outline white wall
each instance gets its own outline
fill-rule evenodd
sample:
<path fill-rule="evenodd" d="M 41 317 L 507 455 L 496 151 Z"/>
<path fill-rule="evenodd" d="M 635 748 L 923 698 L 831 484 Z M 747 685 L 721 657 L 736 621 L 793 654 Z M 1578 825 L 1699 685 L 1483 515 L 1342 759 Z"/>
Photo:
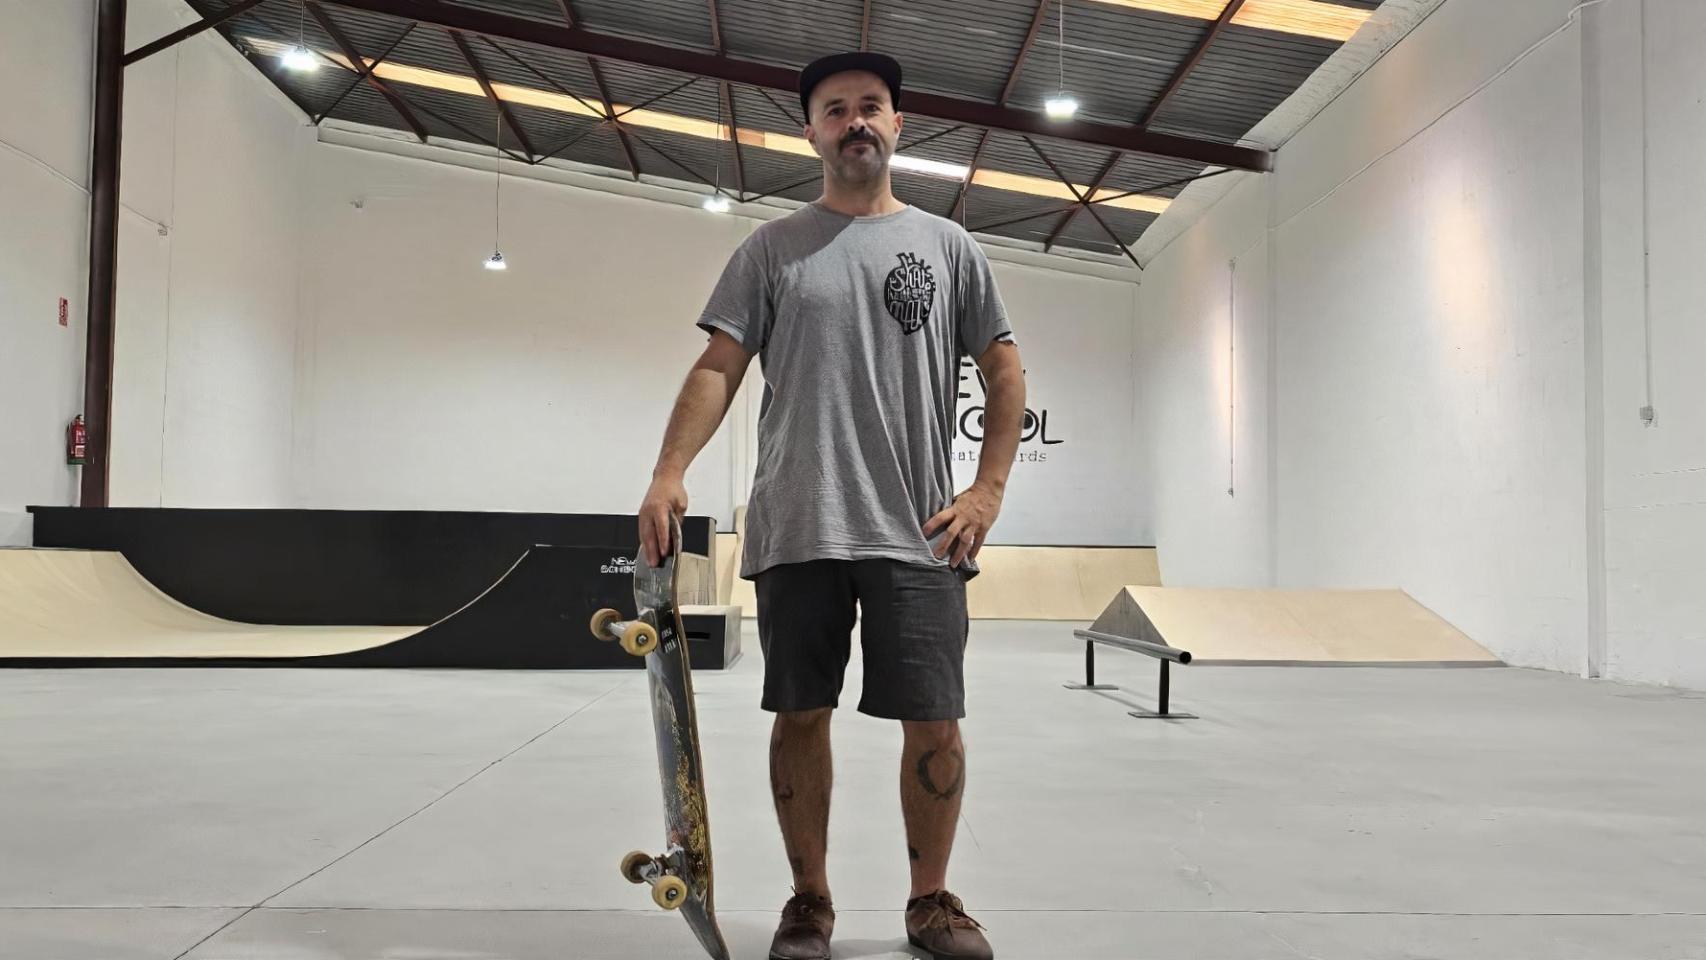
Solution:
<path fill-rule="evenodd" d="M 1504 73 L 1511 61 L 1566 22 L 1569 0 L 1447 3 L 1279 152 L 1277 173 L 1245 182 L 1149 265 L 1140 295 L 1150 442 L 1142 457 L 1158 466 L 1154 505 L 1164 577 L 1171 583 L 1402 587 L 1513 663 L 1640 679 L 1705 686 L 1701 599 L 1684 587 L 1702 565 L 1702 390 L 1693 376 L 1706 356 L 1697 316 L 1700 200 L 1687 166 L 1706 138 L 1700 115 L 1702 10 L 1681 0 L 1650 0 L 1654 103 L 1654 304 L 1655 378 L 1672 391 L 1655 428 L 1635 421 L 1640 379 L 1640 219 L 1628 217 L 1630 189 L 1639 207 L 1639 112 L 1630 101 L 1629 62 L 1639 63 L 1639 40 L 1614 39 L 1600 71 L 1595 34 L 1572 24 Z M 1250 467 L 1251 505 L 1225 496 L 1228 393 L 1236 387 L 1236 451 Z M 1610 0 L 1591 14 L 1622 29 L 1638 22 L 1638 0 Z M 1592 325 L 1603 285 L 1603 353 Z M 1599 552 L 1598 488 L 1604 487 L 1604 559 Z M 1229 316 L 1232 259 L 1237 259 L 1237 315 Z M 1598 654 L 1601 610 L 1609 649 Z"/>
<path fill-rule="evenodd" d="M 1701 305 L 1706 302 L 1706 237 L 1699 226 L 1706 217 L 1706 197 L 1700 189 L 1698 160 L 1706 145 L 1706 59 L 1706 7 L 1689 0 L 1647 0 L 1644 51 L 1638 6 L 1626 1 L 1589 14 L 1588 67 L 1588 164 L 1598 190 L 1589 192 L 1590 256 L 1589 332 L 1602 346 L 1603 385 L 1589 411 L 1603 451 L 1601 499 L 1604 544 L 1603 667 L 1609 676 L 1706 688 L 1706 462 L 1706 331 Z M 1655 416 L 1649 426 L 1638 411 L 1651 403 Z M 1648 274 L 1643 274 L 1643 246 L 1651 241 Z M 1641 106 L 1643 64 L 1646 72 L 1646 110 Z"/>
<path fill-rule="evenodd" d="M 1267 212 L 1266 180 L 1252 177 L 1238 186 L 1168 250 L 1166 258 L 1149 268 L 1140 291 L 1140 343 L 1137 382 L 1141 427 L 1147 439 L 1140 457 L 1150 468 L 1151 507 L 1163 583 L 1172 585 L 1265 586 L 1273 583 L 1268 404 L 1270 343 L 1268 290 L 1268 246 L 1262 228 Z"/>
<path fill-rule="evenodd" d="M 747 232 L 744 222 L 694 209 L 600 194 L 506 176 L 502 244 L 511 269 L 495 274 L 480 267 L 493 248 L 493 174 L 321 144 L 314 149 L 305 270 L 298 465 L 302 502 L 311 507 L 632 512 L 645 489 L 675 394 L 705 338 L 693 325 L 718 266 Z M 729 429 L 724 428 L 695 463 L 688 479 L 692 510 L 716 513 L 727 526 L 731 484 Z"/>
<path fill-rule="evenodd" d="M 1012 322 L 1026 373 L 1028 419 L 1000 515 L 988 542 L 999 544 L 1132 546 L 1152 543 L 1152 525 L 1145 509 L 1150 471 L 1139 460 L 1135 415 L 1136 383 L 1130 373 L 1135 360 L 1135 286 L 1130 283 L 1073 275 L 1042 268 L 995 262 L 992 267 Z M 977 421 L 986 398 L 972 358 L 964 358 L 957 422 L 970 428 L 954 441 L 956 485 L 962 489 L 976 478 L 982 433 Z"/>
<path fill-rule="evenodd" d="M 302 175 L 312 132 L 301 115 L 222 40 L 209 32 L 132 66 L 127 70 L 122 193 L 129 208 L 121 221 L 111 497 L 114 506 L 289 506 L 295 501 L 291 468 Z M 132 0 L 127 23 L 132 48 L 196 18 L 179 0 Z"/>
<path fill-rule="evenodd" d="M 680 380 L 705 343 L 694 322 L 727 258 L 757 222 L 686 207 L 505 175 L 502 196 L 502 246 L 511 269 L 495 275 L 480 268 L 492 245 L 493 173 L 322 143 L 314 148 L 304 267 L 304 302 L 296 463 L 302 503 L 318 508 L 392 508 L 632 512 L 643 494 Z M 1047 432 L 1024 444 L 995 540 L 1000 542 L 1137 543 L 1147 539 L 1131 420 L 1134 286 L 1126 283 L 997 262 L 998 281 L 1016 321 L 1031 379 L 1031 408 L 1048 416 Z M 688 476 L 691 508 L 730 528 L 751 476 L 752 389 L 697 460 Z M 964 384 L 963 410 L 982 403 L 975 373 Z M 969 458 L 956 472 L 962 485 L 976 476 Z M 978 445 L 964 440 L 956 448 L 968 456 Z"/>
<path fill-rule="evenodd" d="M 122 173 L 111 496 L 115 505 L 282 505 L 289 501 L 297 235 L 297 170 L 304 135 L 299 117 L 222 41 L 208 33 L 128 69 Z M 29 542 L 24 506 L 76 503 L 78 472 L 64 463 L 65 426 L 82 407 L 87 277 L 88 184 L 95 8 L 93 0 L 0 1 L 0 411 L 0 544 Z M 134 0 L 129 6 L 129 46 L 135 47 L 198 17 L 178 0 Z M 60 297 L 70 300 L 68 327 L 57 324 Z"/>
<path fill-rule="evenodd" d="M 24 506 L 32 503 L 69 504 L 77 495 L 77 472 L 65 464 L 65 428 L 81 407 L 87 248 L 87 177 L 94 5 L 79 3 L 44 5 L 32 0 L 0 0 L 0 545 L 29 542 Z M 58 326 L 58 299 L 70 300 L 69 327 Z"/>
<path fill-rule="evenodd" d="M 1474 100 L 1321 203 L 1285 223 L 1276 233 L 1278 296 L 1277 468 L 1280 585 L 1399 585 L 1512 662 L 1578 671 L 1586 662 L 1585 454 L 1581 264 L 1579 53 L 1571 34 L 1544 48 Z"/>

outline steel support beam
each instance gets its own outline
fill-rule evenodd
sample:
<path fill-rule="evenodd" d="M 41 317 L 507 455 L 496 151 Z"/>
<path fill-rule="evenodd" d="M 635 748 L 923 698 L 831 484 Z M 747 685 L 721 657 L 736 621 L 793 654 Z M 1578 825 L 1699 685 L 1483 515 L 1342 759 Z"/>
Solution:
<path fill-rule="evenodd" d="M 449 31 L 449 35 L 472 71 L 482 90 L 498 112 L 502 122 L 510 131 L 522 148 L 530 163 L 537 154 L 529 137 L 514 116 L 508 105 L 499 97 L 474 52 L 462 34 L 456 31 Z"/>
<path fill-rule="evenodd" d="M 746 181 L 743 156 L 739 136 L 739 127 L 731 87 L 726 81 L 722 86 L 722 95 L 724 106 L 729 118 L 729 127 L 733 149 L 733 154 L 738 192 L 743 200 L 746 193 Z"/>
<path fill-rule="evenodd" d="M 997 106 L 1006 106 L 1022 72 L 1023 65 L 1038 35 L 1051 0 L 1038 0 L 1027 34 L 1015 57 L 1002 91 L 997 100 Z M 986 129 L 980 139 L 958 191 L 949 215 L 950 220 L 960 218 L 966 196 L 974 180 L 982 154 L 988 142 L 990 132 Z"/>
<path fill-rule="evenodd" d="M 88 436 L 85 462 L 80 480 L 80 506 L 105 507 L 108 501 L 111 441 L 111 418 L 116 308 L 116 284 L 124 81 L 124 47 L 127 12 L 127 0 L 97 0 L 96 67 L 91 167 L 89 268 L 83 416 Z"/>
<path fill-rule="evenodd" d="M 588 110 L 598 113 L 602 109 L 596 107 L 585 98 L 572 91 L 527 61 L 521 58 L 505 47 L 486 37 L 481 37 L 482 41 L 493 50 L 506 57 L 512 62 L 536 76 L 549 87 L 579 103 Z"/>
<path fill-rule="evenodd" d="M 605 120 L 617 133 L 634 181 L 640 181 L 641 168 L 627 129 L 620 123 L 614 112 L 611 97 L 598 60 L 589 54 L 587 58 L 588 66 L 598 89 Z M 566 30 L 577 30 L 577 19 L 571 0 L 556 0 L 563 15 Z M 503 37 L 486 32 L 488 40 L 500 39 Z"/>
<path fill-rule="evenodd" d="M 1246 0 L 1230 0 L 1218 19 L 1209 28 L 1192 52 L 1171 77 L 1167 86 L 1151 105 L 1138 124 L 1146 130 L 1164 107 L 1179 90 L 1244 4 Z"/>
<path fill-rule="evenodd" d="M 956 193 L 955 201 L 949 213 L 949 219 L 959 219 L 964 205 L 965 199 L 974 180 L 984 150 L 990 137 L 990 132 L 986 129 L 982 133 L 973 154 L 966 173 Z"/>
<path fill-rule="evenodd" d="M 792 108 L 776 100 L 770 89 L 761 87 L 756 90 L 780 113 L 796 124 L 802 127 L 806 126 L 805 119 L 796 116 Z"/>
<path fill-rule="evenodd" d="M 1079 205 L 1073 209 L 1088 209 L 1097 222 L 1131 262 L 1141 270 L 1142 266 L 1113 228 L 1105 221 L 1089 201 L 1090 194 L 1080 192 L 1067 175 L 1041 149 L 1031 138 L 1026 137 L 1025 142 L 1071 192 Z"/>
<path fill-rule="evenodd" d="M 1070 225 L 1079 213 L 1085 209 L 1085 204 L 1079 203 L 1070 208 L 1057 222 L 1043 243 L 1044 251 L 1047 252 Z M 1106 179 L 1117 165 L 1122 156 L 1115 152 L 1105 162 L 1089 186 L 1087 196 L 1093 198 L 1101 188 Z"/>
<path fill-rule="evenodd" d="M 354 72 L 360 74 L 365 64 L 363 57 L 337 25 L 325 12 L 320 5 L 312 0 L 303 0 L 309 13 L 338 46 Z M 364 79 L 382 95 L 423 144 L 429 138 L 426 130 L 407 103 L 381 79 L 371 71 L 367 71 Z"/>
<path fill-rule="evenodd" d="M 735 113 L 731 84 L 727 81 L 721 81 L 719 85 L 719 94 L 723 112 L 727 113 L 729 119 L 728 128 L 732 145 L 738 195 L 744 201 L 746 190 L 745 183 L 744 164 L 739 137 L 738 120 Z M 720 19 L 716 0 L 707 0 L 713 45 L 718 54 L 724 54 L 724 44 Z"/>
<path fill-rule="evenodd" d="M 1024 63 L 1035 43 L 1050 3 L 1057 0 L 1039 0 L 1025 38 L 1011 66 L 1007 80 L 997 101 L 998 105 L 1005 106 L 1010 99 L 1020 77 Z"/>
<path fill-rule="evenodd" d="M 598 90 L 607 121 L 617 133 L 634 180 L 639 182 L 641 175 L 641 167 L 628 130 L 615 115 L 609 90 L 598 61 L 589 57 L 589 66 Z"/>
<path fill-rule="evenodd" d="M 980 233 L 1036 219 L 1055 216 L 1069 211 L 1079 205 L 1079 201 L 1074 200 L 1067 203 L 1031 213 L 998 221 L 966 227 L 969 233 Z M 1104 205 L 1146 192 L 1146 190 L 1128 190 L 1087 201 L 1093 205 Z"/>
<path fill-rule="evenodd" d="M 312 121 L 317 126 L 339 106 L 355 89 L 363 84 L 367 75 L 384 63 L 401 43 L 410 36 L 418 25 L 412 23 L 385 52 L 364 65 L 339 96 L 328 106 L 312 115 Z"/>
<path fill-rule="evenodd" d="M 656 153 L 666 161 L 691 178 L 715 190 L 721 189 L 718 185 L 698 171 L 694 170 L 660 147 L 636 131 L 630 134 L 644 146 Z"/>
<path fill-rule="evenodd" d="M 173 46 L 248 10 L 260 4 L 264 0 L 241 0 L 228 7 L 160 38 L 124 55 L 122 65 L 127 66 Z"/>
<path fill-rule="evenodd" d="M 1163 90 L 1149 106 L 1137 125 L 1146 131 L 1164 107 L 1181 88 L 1189 76 L 1200 63 L 1212 45 L 1244 4 L 1246 0 L 1230 0 L 1216 21 L 1211 25 L 1187 58 L 1174 73 Z M 1045 253 L 1066 230 L 1085 206 L 1074 207 L 1061 218 L 1044 242 Z M 1119 162 L 1121 156 L 1117 152 L 1109 157 L 1090 186 L 1088 196 L 1093 197 Z"/>

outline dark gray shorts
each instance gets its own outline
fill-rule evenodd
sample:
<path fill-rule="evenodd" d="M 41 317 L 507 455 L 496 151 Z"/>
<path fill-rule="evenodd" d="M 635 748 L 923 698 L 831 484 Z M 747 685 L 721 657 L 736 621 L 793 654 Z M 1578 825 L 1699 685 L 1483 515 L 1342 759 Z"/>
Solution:
<path fill-rule="evenodd" d="M 903 720 L 945 720 L 965 717 L 963 665 L 968 633 L 965 578 L 959 571 L 885 559 L 864 560 L 822 560 L 771 567 L 755 577 L 760 640 L 765 663 L 763 709 L 773 712 L 794 712 L 837 706 L 851 649 L 851 636 L 857 613 L 861 616 L 864 684 L 858 710 L 874 717 Z"/>

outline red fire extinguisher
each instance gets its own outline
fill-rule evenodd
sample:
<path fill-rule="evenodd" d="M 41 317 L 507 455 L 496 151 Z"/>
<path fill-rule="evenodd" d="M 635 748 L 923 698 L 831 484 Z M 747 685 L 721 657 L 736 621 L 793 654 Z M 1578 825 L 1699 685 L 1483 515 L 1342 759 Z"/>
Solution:
<path fill-rule="evenodd" d="M 68 434 L 67 463 L 73 465 L 82 465 L 86 462 L 87 442 L 87 430 L 83 416 L 79 413 L 68 427 Z"/>

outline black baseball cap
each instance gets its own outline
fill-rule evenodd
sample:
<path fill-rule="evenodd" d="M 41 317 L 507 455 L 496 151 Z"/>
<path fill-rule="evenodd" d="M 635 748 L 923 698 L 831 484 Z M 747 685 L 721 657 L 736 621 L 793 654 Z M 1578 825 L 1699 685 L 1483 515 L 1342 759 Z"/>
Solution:
<path fill-rule="evenodd" d="M 815 60 L 801 71 L 799 85 L 801 106 L 809 121 L 810 112 L 809 101 L 812 92 L 818 84 L 831 75 L 851 71 L 862 71 L 874 74 L 881 78 L 889 89 L 892 107 L 897 110 L 900 106 L 902 83 L 902 67 L 893 57 L 867 51 L 855 51 L 826 56 Z"/>

